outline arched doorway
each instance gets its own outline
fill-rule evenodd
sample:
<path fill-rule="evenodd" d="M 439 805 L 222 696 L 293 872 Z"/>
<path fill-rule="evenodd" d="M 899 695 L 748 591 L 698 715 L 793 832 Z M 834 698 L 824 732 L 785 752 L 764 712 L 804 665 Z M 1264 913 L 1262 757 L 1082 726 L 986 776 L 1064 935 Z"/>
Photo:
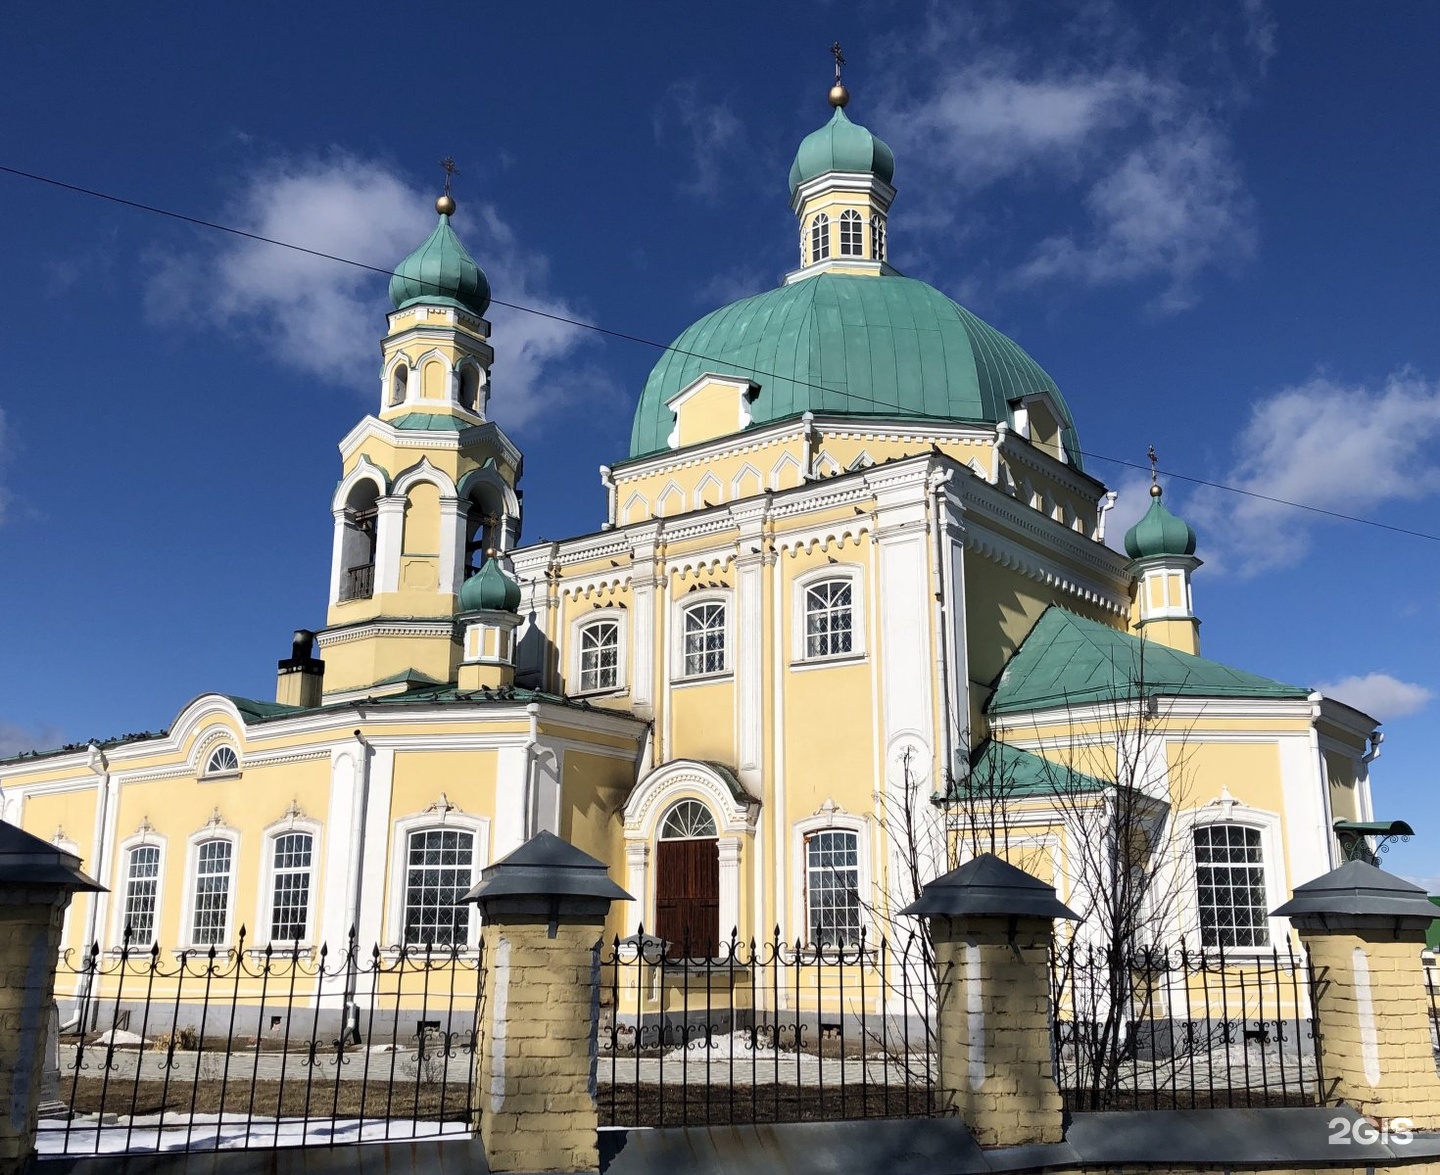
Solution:
<path fill-rule="evenodd" d="M 701 801 L 683 798 L 670 808 L 659 825 L 657 845 L 656 874 L 656 934 L 670 944 L 668 953 L 671 958 L 713 956 L 719 939 L 719 866 L 718 833 L 715 817 Z"/>

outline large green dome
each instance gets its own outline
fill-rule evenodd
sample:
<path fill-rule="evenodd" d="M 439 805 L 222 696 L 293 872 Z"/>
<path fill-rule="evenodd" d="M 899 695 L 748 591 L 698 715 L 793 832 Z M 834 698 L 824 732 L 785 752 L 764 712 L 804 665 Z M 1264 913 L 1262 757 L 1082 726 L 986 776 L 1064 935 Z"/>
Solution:
<path fill-rule="evenodd" d="M 836 107 L 830 122 L 802 140 L 789 174 L 789 187 L 792 198 L 802 183 L 831 171 L 872 173 L 886 183 L 893 181 L 895 165 L 894 155 L 888 145 L 863 126 L 851 122 L 840 107 Z"/>
<path fill-rule="evenodd" d="M 490 288 L 487 277 L 462 244 L 450 224 L 450 216 L 442 212 L 437 225 L 425 242 L 397 267 L 390 280 L 389 293 L 396 310 L 420 302 L 460 306 L 478 315 L 484 315 L 490 301 Z"/>
<path fill-rule="evenodd" d="M 1030 394 L 1048 393 L 1062 417 L 1062 440 L 1071 463 L 1081 468 L 1080 449 L 1072 420 L 1055 383 L 1018 345 L 928 284 L 898 276 L 851 275 L 827 272 L 734 303 L 708 314 L 681 334 L 653 368 L 640 398 L 633 421 L 630 457 L 666 450 L 675 417 L 665 402 L 706 373 L 748 378 L 760 387 L 750 409 L 753 427 L 796 416 L 808 410 L 820 414 L 996 424 L 1010 420 L 1009 402 Z"/>

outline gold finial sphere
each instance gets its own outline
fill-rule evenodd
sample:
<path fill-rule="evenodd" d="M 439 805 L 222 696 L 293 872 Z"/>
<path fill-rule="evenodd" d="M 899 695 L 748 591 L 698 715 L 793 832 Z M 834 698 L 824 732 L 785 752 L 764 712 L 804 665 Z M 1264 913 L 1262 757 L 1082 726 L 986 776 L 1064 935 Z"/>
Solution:
<path fill-rule="evenodd" d="M 495 559 L 498 555 L 497 549 L 493 547 L 490 547 L 485 550 L 485 554 L 488 559 Z"/>
<path fill-rule="evenodd" d="M 1161 497 L 1163 492 L 1162 488 L 1158 483 L 1152 483 L 1149 489 L 1150 496 L 1157 499 Z"/>
<path fill-rule="evenodd" d="M 850 95 L 847 87 L 838 82 L 830 88 L 828 95 L 829 104 L 835 108 L 843 108 L 849 103 Z"/>
<path fill-rule="evenodd" d="M 443 216 L 452 216 L 456 209 L 456 204 L 453 198 L 447 193 L 437 198 L 435 205 L 436 211 Z"/>

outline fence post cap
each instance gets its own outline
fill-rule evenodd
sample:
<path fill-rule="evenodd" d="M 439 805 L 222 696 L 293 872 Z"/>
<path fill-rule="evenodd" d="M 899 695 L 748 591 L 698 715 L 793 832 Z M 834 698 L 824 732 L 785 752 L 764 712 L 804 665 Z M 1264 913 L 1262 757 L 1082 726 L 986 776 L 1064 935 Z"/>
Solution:
<path fill-rule="evenodd" d="M 1437 916 L 1437 909 L 1430 901 L 1424 889 L 1364 861 L 1352 860 L 1320 877 L 1296 887 L 1290 900 L 1273 911 L 1271 915 L 1306 918 L 1313 916 L 1337 915 L 1355 918 L 1416 919 L 1428 926 Z"/>
<path fill-rule="evenodd" d="M 914 916 L 981 916 L 1059 918 L 1079 921 L 1080 917 L 1058 899 L 1055 888 L 992 853 L 985 853 L 923 886 L 920 897 L 899 913 Z"/>
<path fill-rule="evenodd" d="M 80 870 L 80 858 L 54 844 L 43 840 L 7 822 L 0 821 L 0 885 L 36 888 L 45 887 L 70 891 L 105 892 L 105 888 Z"/>
<path fill-rule="evenodd" d="M 499 861 L 483 869 L 480 881 L 460 900 L 481 903 L 497 898 L 576 898 L 596 901 L 633 900 L 630 895 L 610 878 L 605 864 L 551 833 L 543 830 Z"/>

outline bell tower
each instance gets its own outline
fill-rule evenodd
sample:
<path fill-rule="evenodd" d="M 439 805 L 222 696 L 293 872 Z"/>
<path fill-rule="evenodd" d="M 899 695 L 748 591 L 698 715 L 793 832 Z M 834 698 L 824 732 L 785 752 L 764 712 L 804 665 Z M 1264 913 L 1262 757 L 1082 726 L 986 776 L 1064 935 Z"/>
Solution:
<path fill-rule="evenodd" d="M 325 661 L 325 700 L 402 690 L 416 683 L 455 683 L 462 654 L 456 620 L 460 587 L 492 555 L 499 559 L 518 542 L 521 526 L 519 482 L 524 462 L 518 449 L 488 415 L 493 354 L 485 312 L 491 299 L 488 280 L 451 227 L 457 204 L 449 192 L 454 163 L 447 158 L 445 191 L 435 203 L 439 220 L 427 239 L 395 269 L 388 288 L 393 308 L 382 341 L 378 412 L 363 419 L 340 444 L 344 473 L 331 504 L 334 523 L 327 627 L 316 636 Z"/>
<path fill-rule="evenodd" d="M 1125 549 L 1131 559 L 1130 570 L 1136 581 L 1134 628 L 1144 636 L 1186 653 L 1199 655 L 1199 621 L 1194 612 L 1191 575 L 1202 563 L 1194 556 L 1196 537 L 1194 530 L 1162 504 L 1163 491 L 1155 474 L 1154 447 L 1149 451 L 1152 465 L 1151 506 L 1147 512 L 1125 535 Z"/>

